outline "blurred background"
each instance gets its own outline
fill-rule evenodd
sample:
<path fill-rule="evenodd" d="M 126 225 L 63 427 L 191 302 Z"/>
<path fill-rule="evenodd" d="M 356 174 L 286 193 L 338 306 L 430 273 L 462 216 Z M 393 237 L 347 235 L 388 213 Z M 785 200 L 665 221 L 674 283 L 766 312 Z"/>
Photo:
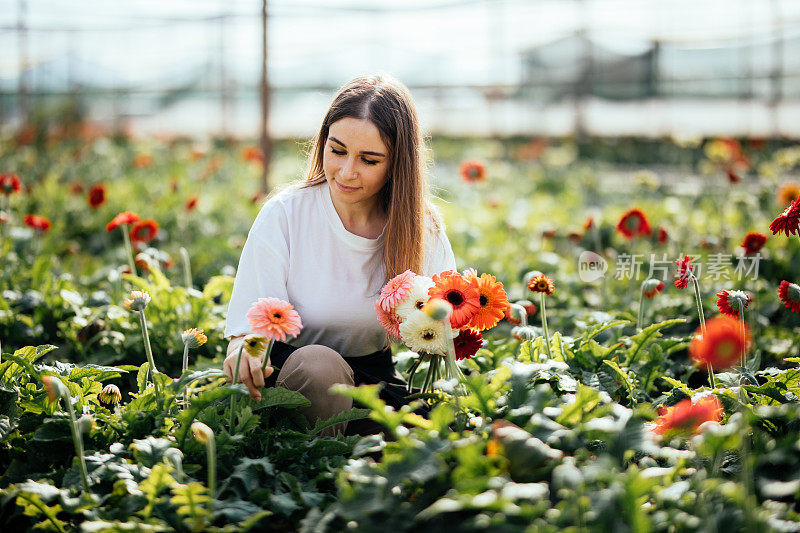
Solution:
<path fill-rule="evenodd" d="M 251 138 L 260 135 L 262 86 L 269 95 L 268 132 L 274 138 L 312 136 L 336 89 L 352 77 L 368 73 L 391 73 L 410 87 L 419 107 L 423 125 L 429 133 L 460 136 L 634 136 L 679 138 L 721 136 L 797 138 L 800 125 L 800 2 L 789 0 L 403 0 L 158 0 L 116 1 L 0 0 L 0 120 L 5 134 L 31 122 L 48 127 L 72 121 L 109 131 Z M 264 7 L 266 11 L 267 74 L 262 81 Z"/>

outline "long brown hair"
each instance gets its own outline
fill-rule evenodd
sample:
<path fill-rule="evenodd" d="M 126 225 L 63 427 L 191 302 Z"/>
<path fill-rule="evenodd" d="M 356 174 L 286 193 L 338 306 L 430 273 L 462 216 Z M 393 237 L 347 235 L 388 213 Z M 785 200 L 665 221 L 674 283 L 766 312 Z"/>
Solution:
<path fill-rule="evenodd" d="M 323 168 L 324 149 L 331 125 L 344 118 L 368 119 L 375 124 L 390 154 L 386 183 L 379 193 L 379 203 L 388 217 L 383 254 L 388 280 L 408 269 L 416 273 L 422 273 L 426 221 L 430 223 L 431 229 L 438 230 L 440 226 L 439 217 L 430 203 L 424 171 L 426 164 L 425 144 L 420 129 L 415 105 L 407 88 L 396 79 L 386 76 L 366 76 L 353 79 L 339 90 L 326 114 L 309 155 L 306 186 L 318 185 L 326 180 Z"/>

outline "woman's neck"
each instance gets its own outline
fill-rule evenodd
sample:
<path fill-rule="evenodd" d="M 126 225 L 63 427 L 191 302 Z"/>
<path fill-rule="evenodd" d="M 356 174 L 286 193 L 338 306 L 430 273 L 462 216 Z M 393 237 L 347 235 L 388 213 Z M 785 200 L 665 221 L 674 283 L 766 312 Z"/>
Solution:
<path fill-rule="evenodd" d="M 369 205 L 337 203 L 331 195 L 332 203 L 343 225 L 349 232 L 364 238 L 375 239 L 379 237 L 387 221 L 387 217 L 376 201 Z"/>

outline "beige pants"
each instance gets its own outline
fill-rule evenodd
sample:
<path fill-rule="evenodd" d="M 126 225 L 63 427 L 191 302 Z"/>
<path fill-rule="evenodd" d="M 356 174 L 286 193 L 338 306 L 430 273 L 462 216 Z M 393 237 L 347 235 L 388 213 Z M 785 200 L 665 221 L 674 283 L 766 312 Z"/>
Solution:
<path fill-rule="evenodd" d="M 331 386 L 338 383 L 354 386 L 354 378 L 352 369 L 337 352 L 328 347 L 320 345 L 308 345 L 298 349 L 290 355 L 281 369 L 277 377 L 276 385 L 291 390 L 299 392 L 311 402 L 310 406 L 299 409 L 313 427 L 318 419 L 325 420 L 352 407 L 352 399 L 328 392 Z M 320 435 L 333 436 L 340 432 L 344 434 L 347 424 L 343 423 L 324 429 Z"/>

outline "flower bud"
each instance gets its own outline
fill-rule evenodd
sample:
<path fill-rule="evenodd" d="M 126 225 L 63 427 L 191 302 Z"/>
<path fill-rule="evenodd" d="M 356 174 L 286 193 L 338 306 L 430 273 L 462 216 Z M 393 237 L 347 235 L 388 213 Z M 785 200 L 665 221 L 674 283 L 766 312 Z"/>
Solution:
<path fill-rule="evenodd" d="M 451 314 L 453 309 L 451 304 L 440 298 L 432 298 L 423 306 L 422 311 L 432 319 L 441 321 L 447 319 Z"/>
<path fill-rule="evenodd" d="M 65 387 L 59 378 L 54 376 L 43 376 L 42 379 L 49 401 L 54 402 L 63 396 L 65 391 Z"/>
<path fill-rule="evenodd" d="M 102 390 L 98 397 L 101 402 L 107 404 L 118 404 L 122 398 L 120 389 L 116 385 L 112 384 L 107 384 Z"/>
<path fill-rule="evenodd" d="M 254 334 L 250 334 L 245 336 L 243 341 L 244 345 L 244 350 L 250 357 L 257 358 L 263 356 L 266 352 L 266 348 L 269 340 L 266 336 Z"/>
<path fill-rule="evenodd" d="M 191 328 L 184 331 L 181 336 L 182 342 L 186 345 L 191 349 L 195 349 L 201 346 L 207 342 L 207 337 L 202 329 Z"/>
<path fill-rule="evenodd" d="M 98 428 L 95 420 L 93 416 L 87 415 L 82 415 L 76 422 L 76 427 L 80 433 L 88 433 L 93 430 Z"/>
<path fill-rule="evenodd" d="M 150 295 L 144 291 L 132 291 L 129 298 L 126 298 L 123 303 L 124 307 L 133 311 L 141 311 L 145 309 L 149 303 L 151 299 Z"/>
<path fill-rule="evenodd" d="M 203 423 L 198 421 L 196 421 L 191 424 L 191 429 L 194 439 L 203 445 L 214 439 L 214 435 L 213 431 L 210 427 Z"/>

